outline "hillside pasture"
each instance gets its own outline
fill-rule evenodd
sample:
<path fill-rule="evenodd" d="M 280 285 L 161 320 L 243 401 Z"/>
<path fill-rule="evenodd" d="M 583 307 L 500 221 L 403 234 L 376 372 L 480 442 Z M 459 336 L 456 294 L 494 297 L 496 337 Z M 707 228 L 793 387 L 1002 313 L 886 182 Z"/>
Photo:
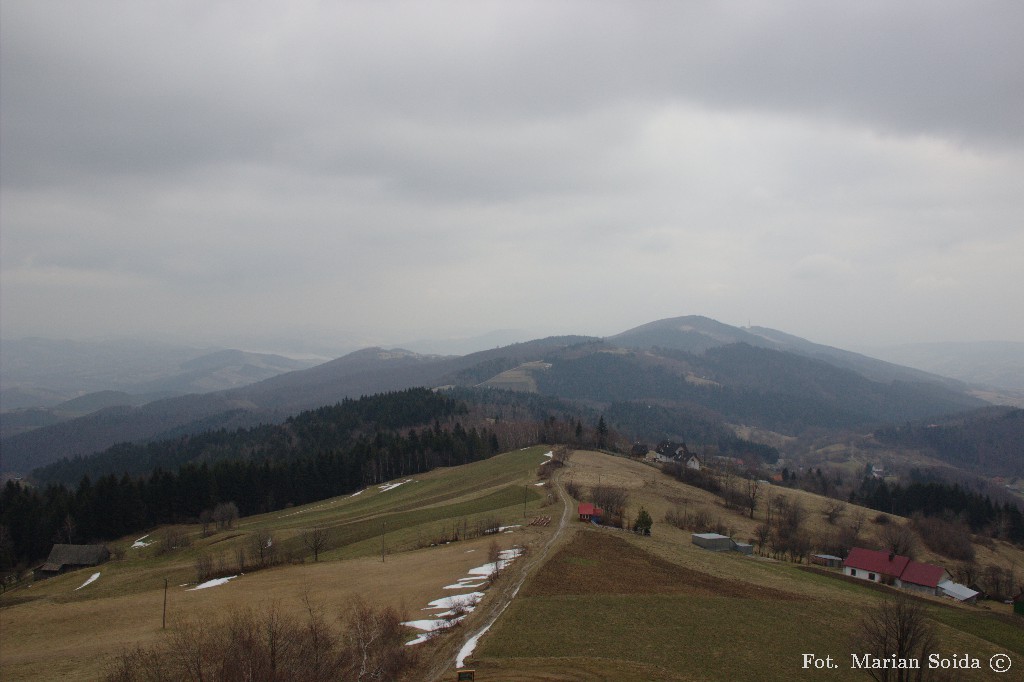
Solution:
<path fill-rule="evenodd" d="M 849 669 L 861 614 L 893 591 L 804 571 L 790 562 L 702 550 L 691 543 L 690 533 L 661 522 L 667 509 L 681 507 L 720 516 L 741 540 L 765 519 L 762 506 L 755 511 L 755 519 L 723 507 L 718 496 L 681 483 L 644 464 L 597 453 L 576 452 L 563 476 L 586 488 L 599 484 L 619 485 L 628 492 L 630 516 L 642 505 L 655 517 L 653 536 L 645 538 L 620 530 L 578 525 L 579 534 L 530 579 L 504 616 L 481 641 L 471 665 L 488 680 L 629 680 L 864 679 L 864 672 Z M 1024 631 L 1000 603 L 968 608 L 940 598 L 923 598 L 940 642 L 940 652 L 969 653 L 986 662 L 995 653 L 1011 654 L 1015 669 L 1024 665 Z M 766 485 L 766 491 L 800 503 L 808 513 L 805 524 L 812 536 L 827 533 L 832 526 L 820 511 L 826 500 L 813 494 Z M 802 653 L 833 657 L 841 667 L 828 672 L 802 669 Z M 869 521 L 863 530 L 866 545 L 875 541 L 877 529 Z"/>
<path fill-rule="evenodd" d="M 347 603 L 357 596 L 376 606 L 394 606 L 415 620 L 429 601 L 454 594 L 443 589 L 487 561 L 488 549 L 493 541 L 503 549 L 532 544 L 551 533 L 553 529 L 522 526 L 511 532 L 428 546 L 429 540 L 456 526 L 472 529 L 478 520 L 510 526 L 522 523 L 524 513 L 533 514 L 546 499 L 543 489 L 534 486 L 536 471 L 548 449 L 539 447 L 504 454 L 482 462 L 430 472 L 386 490 L 374 485 L 360 493 L 240 520 L 235 527 L 203 537 L 198 525 L 152 529 L 146 547 L 131 548 L 137 536 L 118 541 L 125 558 L 13 589 L 0 598 L 0 667 L 6 680 L 93 680 L 101 677 L 112 658 L 128 648 L 156 646 L 180 627 L 219 620 L 237 609 L 276 607 L 286 614 L 302 616 L 305 597 L 331 617 L 341 615 Z M 215 575 L 238 575 L 235 554 L 249 546 L 258 533 L 270 533 L 282 564 L 256 571 L 247 570 L 221 586 L 195 591 L 197 557 L 211 555 Z M 315 526 L 328 530 L 329 544 L 316 563 L 301 541 L 301 532 Z M 160 540 L 166 531 L 186 539 L 179 548 L 161 553 Z M 162 629 L 165 579 L 168 598 L 167 630 Z M 80 586 L 96 571 L 101 575 L 88 586 Z M 381 529 L 385 529 L 383 561 L 381 555 Z"/>

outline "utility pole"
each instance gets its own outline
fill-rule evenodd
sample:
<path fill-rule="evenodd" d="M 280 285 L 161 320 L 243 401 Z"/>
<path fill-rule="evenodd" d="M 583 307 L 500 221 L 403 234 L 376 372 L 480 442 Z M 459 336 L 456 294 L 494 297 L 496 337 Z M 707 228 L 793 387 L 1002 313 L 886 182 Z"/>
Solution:
<path fill-rule="evenodd" d="M 168 580 L 166 577 L 164 580 L 165 584 L 164 589 L 163 612 L 162 625 L 162 629 L 166 629 L 167 598 L 168 584 Z"/>

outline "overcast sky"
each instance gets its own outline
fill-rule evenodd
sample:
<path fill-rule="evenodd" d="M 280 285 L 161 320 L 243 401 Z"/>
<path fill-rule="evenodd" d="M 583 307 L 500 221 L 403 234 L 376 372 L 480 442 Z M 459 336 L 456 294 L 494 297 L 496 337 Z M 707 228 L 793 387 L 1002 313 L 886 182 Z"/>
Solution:
<path fill-rule="evenodd" d="M 32 335 L 68 338 L 129 335 L 255 348 L 313 341 L 345 347 L 516 329 L 530 337 L 569 333 L 608 335 L 660 318 L 699 313 L 733 325 L 764 325 L 830 345 L 993 339 L 1024 342 L 1024 4 L 1016 0 L 805 2 L 280 2 L 3 0 L 0 6 L 0 322 L 4 339 Z"/>

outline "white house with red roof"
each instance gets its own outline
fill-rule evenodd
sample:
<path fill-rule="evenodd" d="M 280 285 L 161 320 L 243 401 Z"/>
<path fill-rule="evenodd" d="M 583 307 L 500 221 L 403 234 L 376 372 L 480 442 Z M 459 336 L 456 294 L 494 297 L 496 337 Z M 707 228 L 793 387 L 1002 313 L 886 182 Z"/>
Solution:
<path fill-rule="evenodd" d="M 853 548 L 844 562 L 843 567 L 844 574 L 853 577 L 935 595 L 943 595 L 943 590 L 938 586 L 951 578 L 943 567 L 915 561 L 907 557 L 884 551 Z"/>
<path fill-rule="evenodd" d="M 861 579 L 891 585 L 896 584 L 910 560 L 906 557 L 887 552 L 860 548 L 852 548 L 843 564 L 843 574 Z"/>
<path fill-rule="evenodd" d="M 934 595 L 942 595 L 939 584 L 950 579 L 950 575 L 943 567 L 910 560 L 899 579 L 897 586 Z"/>

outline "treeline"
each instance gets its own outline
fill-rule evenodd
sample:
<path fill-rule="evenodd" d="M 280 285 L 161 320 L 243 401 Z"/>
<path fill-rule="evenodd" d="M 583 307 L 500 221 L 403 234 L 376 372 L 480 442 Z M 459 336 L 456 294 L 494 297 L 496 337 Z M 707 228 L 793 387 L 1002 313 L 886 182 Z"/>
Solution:
<path fill-rule="evenodd" d="M 351 492 L 381 482 L 420 473 L 439 466 L 453 466 L 483 459 L 503 450 L 497 435 L 488 429 L 466 428 L 455 418 L 466 411 L 465 405 L 422 388 L 352 401 L 302 414 L 277 427 L 264 427 L 236 432 L 233 438 L 221 433 L 161 444 L 172 462 L 183 450 L 193 456 L 175 469 L 159 467 L 148 475 L 105 473 L 94 480 L 86 473 L 75 487 L 55 482 L 39 488 L 8 481 L 0 495 L 0 568 L 27 565 L 46 556 L 53 542 L 86 542 L 110 540 L 160 524 L 194 521 L 221 502 L 234 502 L 242 515 L 262 513 Z M 397 431 L 403 422 L 430 422 L 434 425 Z M 135 446 L 138 453 L 149 453 L 152 446 Z"/>
<path fill-rule="evenodd" d="M 851 494 L 850 501 L 880 511 L 907 517 L 921 515 L 965 523 L 974 533 L 1007 540 L 1016 543 L 1024 543 L 1024 515 L 1016 504 L 1006 501 L 1002 503 L 994 502 L 990 496 L 968 490 L 959 485 L 942 482 L 914 482 L 906 486 L 866 477 L 859 490 Z"/>
<path fill-rule="evenodd" d="M 355 399 L 347 399 L 337 404 L 303 412 L 283 422 L 233 430 L 219 429 L 195 435 L 187 435 L 145 444 L 127 443 L 114 446 L 96 455 L 62 460 L 35 470 L 32 475 L 33 481 L 75 484 L 84 476 L 95 478 L 112 473 L 136 476 L 150 473 L 159 468 L 172 470 L 191 462 L 212 464 L 221 461 L 270 459 L 279 460 L 348 448 L 358 439 L 378 432 L 425 424 L 467 414 L 468 409 L 463 401 L 422 388 L 416 388 Z"/>
<path fill-rule="evenodd" d="M 875 436 L 883 443 L 904 447 L 929 450 L 937 457 L 958 466 L 1011 476 L 1024 476 L 1024 460 L 1021 456 L 1021 444 L 1024 440 L 1024 410 L 1005 407 L 990 407 L 953 418 L 924 422 L 909 422 L 899 426 L 891 425 L 875 430 Z"/>

